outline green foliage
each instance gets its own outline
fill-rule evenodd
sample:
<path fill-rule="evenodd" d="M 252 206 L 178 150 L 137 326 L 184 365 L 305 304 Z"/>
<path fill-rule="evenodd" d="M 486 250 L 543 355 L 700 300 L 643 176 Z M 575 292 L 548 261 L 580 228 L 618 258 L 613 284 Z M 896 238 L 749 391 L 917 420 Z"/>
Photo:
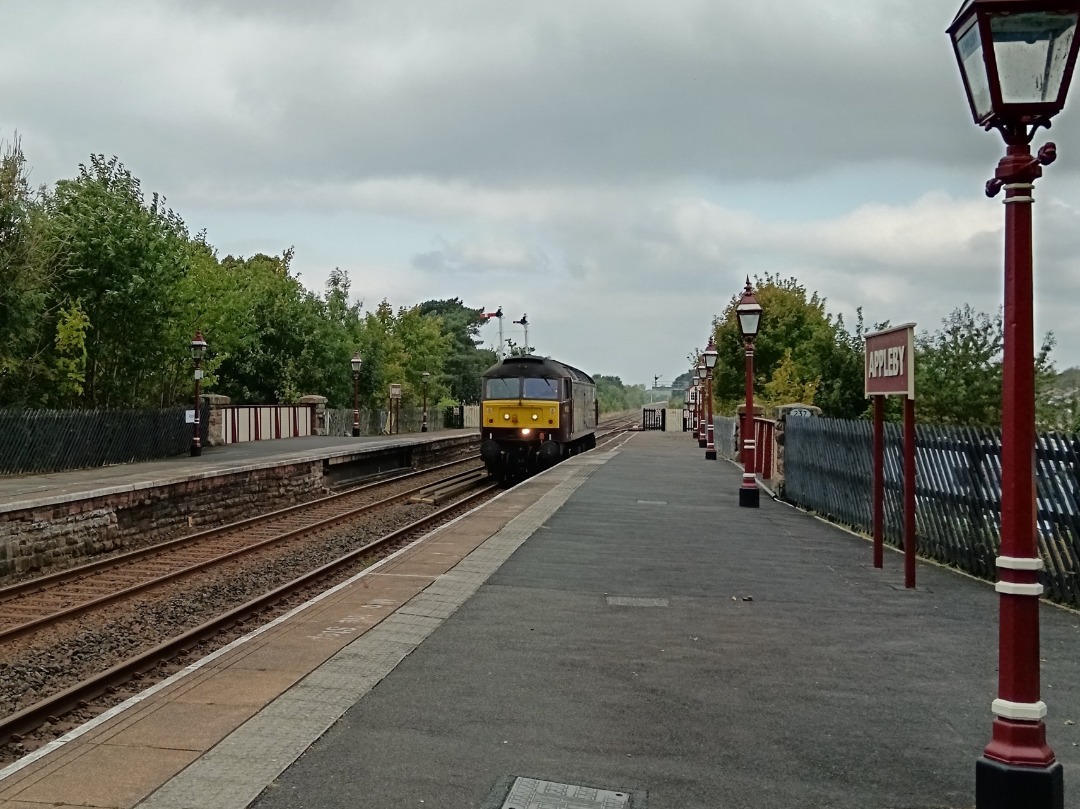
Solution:
<path fill-rule="evenodd" d="M 86 381 L 81 403 L 90 407 L 158 403 L 164 392 L 170 364 L 176 360 L 175 347 L 167 341 L 168 328 L 180 314 L 175 288 L 187 271 L 189 250 L 187 230 L 179 216 L 164 206 L 164 200 L 155 193 L 147 204 L 138 181 L 115 157 L 107 160 L 101 155 L 92 155 L 89 165 L 80 165 L 77 179 L 60 181 L 53 192 L 45 195 L 46 235 L 55 272 L 58 303 L 64 308 L 77 299 L 90 324 L 86 346 Z"/>
<path fill-rule="evenodd" d="M 1000 425 L 1001 411 L 1003 327 L 1001 310 L 995 316 L 975 312 L 971 306 L 963 305 L 942 321 L 942 328 L 934 333 L 923 332 L 916 338 L 915 371 L 916 406 L 920 420 L 941 424 L 970 425 Z"/>
<path fill-rule="evenodd" d="M 86 372 L 87 352 L 86 345 L 90 322 L 81 306 L 81 301 L 75 301 L 61 311 L 58 321 L 55 342 L 58 372 L 56 380 L 59 403 L 67 405 L 75 401 L 83 394 Z"/>
<path fill-rule="evenodd" d="M 806 393 L 813 391 L 813 401 L 803 398 L 794 400 L 821 406 L 824 415 L 837 418 L 855 418 L 866 408 L 862 393 L 862 322 L 854 335 L 848 332 L 841 317 L 834 318 L 825 311 L 825 301 L 815 292 L 810 294 L 797 280 L 769 274 L 754 279 L 754 294 L 764 310 L 760 330 L 754 344 L 754 400 L 769 404 L 782 404 L 787 395 L 805 397 Z M 714 332 L 719 358 L 714 374 L 714 402 L 718 413 L 734 413 L 737 406 L 745 400 L 745 351 L 735 311 L 739 296 L 733 296 L 724 311 L 714 322 Z"/>
<path fill-rule="evenodd" d="M 291 271 L 292 248 L 279 254 L 219 258 L 203 232 L 191 237 L 183 221 L 155 194 L 145 197 L 140 182 L 116 157 L 92 156 L 74 178 L 59 181 L 52 191 L 31 192 L 20 143 L 0 147 L 0 406 L 122 407 L 171 405 L 189 401 L 193 392 L 189 346 L 197 328 L 208 342 L 203 391 L 226 394 L 237 403 L 287 403 L 312 392 L 326 396 L 331 407 L 352 406 L 355 384 L 366 408 L 385 408 L 390 383 L 402 384 L 404 406 L 441 401 L 479 401 L 481 372 L 495 362 L 495 352 L 479 348 L 482 310 L 467 307 L 457 298 L 395 309 L 385 299 L 370 313 L 352 295 L 348 273 L 335 267 L 322 296 L 307 291 Z M 350 360 L 358 350 L 364 363 L 356 385 Z"/>
<path fill-rule="evenodd" d="M 0 144 L 0 403 L 30 404 L 34 402 L 36 392 L 49 384 L 48 354 L 51 341 L 48 331 L 49 291 L 52 281 L 44 259 L 46 253 L 43 242 L 40 196 L 31 191 L 20 141 L 17 137 L 12 144 Z"/>
<path fill-rule="evenodd" d="M 485 369 L 496 362 L 495 352 L 480 348 L 479 331 L 486 321 L 482 316 L 483 310 L 468 308 L 457 298 L 442 300 L 430 300 L 419 304 L 419 313 L 426 317 L 434 317 L 440 319 L 442 334 L 450 338 L 449 349 L 444 361 L 442 380 L 451 401 L 479 402 L 481 391 L 481 375 Z"/>
<path fill-rule="evenodd" d="M 646 400 L 646 393 L 645 386 L 641 384 L 625 386 L 619 376 L 607 376 L 598 374 L 592 376 L 597 387 L 597 397 L 600 404 L 601 413 L 619 412 L 638 409 L 642 407 Z"/>
<path fill-rule="evenodd" d="M 977 312 L 968 304 L 956 309 L 942 321 L 942 328 L 932 333 L 924 332 L 917 336 L 915 360 L 916 378 L 915 384 L 918 418 L 922 421 L 939 424 L 1000 426 L 1001 420 L 1004 331 L 1002 309 L 993 315 Z M 1047 334 L 1034 361 L 1037 387 L 1042 388 L 1053 375 L 1048 358 L 1054 342 L 1052 334 Z M 894 404 L 889 410 L 898 418 L 899 408 Z"/>
<path fill-rule="evenodd" d="M 1048 364 L 1036 378 L 1036 414 L 1037 428 L 1042 431 L 1053 431 L 1067 433 L 1080 433 L 1080 368 L 1071 368 L 1056 374 Z"/>
<path fill-rule="evenodd" d="M 770 406 L 781 404 L 813 402 L 820 383 L 820 378 L 808 380 L 803 377 L 803 371 L 793 362 L 791 349 L 788 348 L 769 381 L 765 384 L 763 405 Z"/>

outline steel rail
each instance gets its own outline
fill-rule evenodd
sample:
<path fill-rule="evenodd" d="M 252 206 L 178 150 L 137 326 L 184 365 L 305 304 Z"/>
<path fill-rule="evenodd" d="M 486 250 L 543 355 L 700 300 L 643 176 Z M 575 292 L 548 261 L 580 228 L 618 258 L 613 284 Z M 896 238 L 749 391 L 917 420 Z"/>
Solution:
<path fill-rule="evenodd" d="M 340 499 L 403 480 L 464 463 L 475 461 L 475 458 L 465 458 L 411 472 L 353 488 L 324 497 L 290 506 L 270 512 L 190 534 L 150 546 L 138 549 L 0 588 L 0 605 L 25 593 L 41 591 L 45 587 L 82 579 L 88 575 L 169 550 L 204 541 L 231 531 L 251 527 Z"/>
<path fill-rule="evenodd" d="M 27 635 L 46 627 L 163 585 L 268 547 L 315 531 L 322 530 L 365 513 L 394 504 L 429 490 L 436 485 L 474 474 L 475 470 L 468 470 L 433 484 L 430 483 L 390 497 L 341 512 L 253 543 L 143 581 L 72 606 L 0 631 L 0 641 L 9 640 Z M 241 532 L 252 527 L 246 520 L 231 527 Z M 335 496 L 303 505 L 324 505 L 330 500 L 339 497 Z M 60 585 L 82 580 L 78 577 L 60 582 Z M 133 560 L 124 557 L 121 564 L 113 564 L 117 568 Z M 215 530 L 211 535 L 218 536 L 222 531 Z M 261 518 L 253 518 L 257 523 Z M 201 539 L 211 538 L 204 535 Z"/>
<path fill-rule="evenodd" d="M 16 740 L 46 723 L 74 710 L 137 677 L 142 676 L 194 646 L 266 610 L 284 599 L 353 563 L 364 556 L 411 533 L 422 529 L 446 516 L 450 512 L 468 505 L 497 488 L 497 484 L 492 484 L 413 523 L 375 540 L 260 596 L 98 674 L 0 720 L 0 738 L 12 738 Z"/>

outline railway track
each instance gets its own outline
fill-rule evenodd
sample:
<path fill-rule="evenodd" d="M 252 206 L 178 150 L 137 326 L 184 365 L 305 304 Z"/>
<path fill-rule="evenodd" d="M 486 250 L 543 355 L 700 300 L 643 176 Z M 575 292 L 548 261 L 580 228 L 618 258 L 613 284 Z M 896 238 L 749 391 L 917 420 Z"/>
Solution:
<path fill-rule="evenodd" d="M 372 493 L 386 486 L 387 482 L 375 483 L 191 535 L 0 589 L 0 641 L 9 641 L 82 616 L 105 605 L 162 587 L 183 577 L 201 574 L 216 566 L 285 542 L 301 540 L 314 533 L 400 502 L 418 502 L 428 490 L 466 481 L 466 486 L 453 489 L 458 492 L 481 483 L 474 460 L 468 459 L 399 476 L 393 482 L 440 473 L 440 480 L 372 501 Z M 447 469 L 469 463 L 474 468 L 442 478 Z"/>
<path fill-rule="evenodd" d="M 273 536 L 248 545 L 248 551 L 229 551 L 151 578 L 139 562 L 154 555 L 144 551 L 53 575 L 47 588 L 42 581 L 28 582 L 5 589 L 10 604 L 29 597 L 36 585 L 53 595 L 40 599 L 40 615 L 8 627 L 8 638 L 24 636 L 27 643 L 39 640 L 59 665 L 1 665 L 5 686 L 18 688 L 17 679 L 43 670 L 52 674 L 46 695 L 0 719 L 0 760 L 10 762 L 119 701 L 124 684 L 136 678 L 143 689 L 146 675 L 165 677 L 162 667 L 200 645 L 220 645 L 222 633 L 289 600 L 304 600 L 329 586 L 335 577 L 344 578 L 492 494 L 496 486 L 466 470 L 395 494 L 375 503 L 352 506 L 339 515 L 322 516 L 324 501 L 307 504 L 321 516 L 304 526 L 283 529 L 295 538 L 316 532 L 322 537 L 343 530 L 344 521 L 370 521 L 378 506 L 392 506 L 404 512 L 428 511 L 422 516 L 400 525 L 325 562 L 305 567 L 302 573 L 274 586 L 257 588 L 256 596 L 209 608 L 212 617 L 193 626 L 190 621 L 170 627 L 153 626 L 144 619 L 133 621 L 152 635 L 138 652 L 126 657 L 100 649 L 124 649 L 124 644 L 108 639 L 109 633 L 124 635 L 129 624 L 118 621 L 116 615 L 132 611 L 127 601 L 174 603 L 187 597 L 196 605 L 211 568 L 235 569 L 244 555 L 257 557 L 276 542 Z M 281 528 L 298 519 L 293 508 L 183 538 L 189 545 L 198 546 L 200 538 L 212 537 L 210 545 L 220 547 L 215 535 L 228 535 L 231 529 L 250 534 L 255 527 L 264 533 L 274 520 Z M 433 489 L 446 489 L 448 478 L 461 481 L 458 499 L 442 508 L 410 504 L 410 499 Z M 78 659 L 85 667 L 86 657 L 94 657 L 91 673 L 68 674 L 61 663 Z M 351 496 L 373 488 L 369 486 L 324 499 L 343 505 Z M 64 634 L 57 625 L 76 637 L 77 652 L 55 639 Z M 135 578 L 123 570 L 126 562 L 145 571 Z M 60 593 L 66 591 L 82 603 L 66 606 Z M 97 581 L 80 587 L 80 572 Z M 183 557 L 185 541 L 179 539 L 175 544 Z M 262 573 L 242 578 L 263 582 Z M 467 492 L 463 480 L 472 479 Z M 421 471 L 429 476 L 435 467 Z M 111 581 L 115 591 L 107 592 Z"/>
<path fill-rule="evenodd" d="M 94 672 L 0 719 L 0 750 L 0 760 L 13 760 L 120 701 L 125 684 L 138 679 L 138 690 L 168 674 L 168 667 L 195 648 L 199 655 L 228 640 L 222 638 L 256 616 L 266 621 L 267 612 L 320 591 L 432 528 L 492 495 L 497 487 L 479 467 L 448 475 L 453 467 L 476 462 L 471 458 L 353 489 L 326 498 L 184 537 L 170 542 L 0 589 L 0 639 L 34 641 L 38 632 L 53 634 L 80 621 L 108 623 L 109 609 L 123 609 L 129 600 L 152 600 L 158 592 L 178 589 L 177 583 L 190 582 L 191 589 L 215 570 L 316 534 L 322 534 L 390 508 L 423 508 L 450 503 L 380 536 L 238 604 L 233 604 L 194 626 L 187 627 L 130 656 L 105 660 Z M 634 422 L 622 419 L 603 425 L 598 435 L 598 448 L 608 446 L 634 427 Z M 439 479 L 379 499 L 378 490 L 407 478 L 430 477 L 432 472 L 440 472 Z"/>
<path fill-rule="evenodd" d="M 209 641 L 228 629 L 240 625 L 289 598 L 314 587 L 322 589 L 328 579 L 362 562 L 365 556 L 372 556 L 392 545 L 401 543 L 470 507 L 497 488 L 495 484 L 489 484 L 456 502 L 363 546 L 262 595 L 232 609 L 86 679 L 0 720 L 0 739 L 7 738 L 21 743 L 23 735 L 57 723 L 57 718 L 75 710 L 87 708 L 93 700 L 114 692 L 119 687 L 133 679 L 139 679 L 201 643 Z"/>

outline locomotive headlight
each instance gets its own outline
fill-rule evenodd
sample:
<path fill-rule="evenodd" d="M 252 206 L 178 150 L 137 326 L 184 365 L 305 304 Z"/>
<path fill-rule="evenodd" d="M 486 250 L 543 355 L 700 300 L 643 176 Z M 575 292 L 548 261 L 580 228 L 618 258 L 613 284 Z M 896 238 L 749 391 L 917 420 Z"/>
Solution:
<path fill-rule="evenodd" d="M 503 417 L 505 421 L 506 420 L 510 420 L 510 416 L 509 413 L 504 413 Z"/>
<path fill-rule="evenodd" d="M 529 435 L 531 432 L 530 428 L 525 428 L 521 430 L 521 435 L 525 436 Z"/>
<path fill-rule="evenodd" d="M 539 417 L 536 413 L 532 414 L 532 420 L 536 421 L 537 419 L 538 421 Z"/>

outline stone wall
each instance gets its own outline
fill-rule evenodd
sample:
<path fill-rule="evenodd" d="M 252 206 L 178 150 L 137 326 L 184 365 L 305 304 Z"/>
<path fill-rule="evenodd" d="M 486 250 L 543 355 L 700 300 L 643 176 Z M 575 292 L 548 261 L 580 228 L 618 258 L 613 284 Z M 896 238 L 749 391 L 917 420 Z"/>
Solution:
<path fill-rule="evenodd" d="M 80 564 L 103 554 L 146 546 L 198 529 L 234 521 L 291 505 L 325 493 L 322 460 L 258 469 L 97 496 L 63 503 L 0 513 L 0 583 L 25 574 L 46 572 Z"/>
<path fill-rule="evenodd" d="M 273 511 L 330 493 L 330 486 L 367 474 L 408 467 L 421 468 L 477 453 L 478 436 L 459 434 L 420 444 L 366 449 L 353 454 L 218 473 L 209 476 L 84 497 L 65 502 L 0 512 L 0 584 L 81 564 L 103 555 L 152 545 L 184 534 Z"/>

